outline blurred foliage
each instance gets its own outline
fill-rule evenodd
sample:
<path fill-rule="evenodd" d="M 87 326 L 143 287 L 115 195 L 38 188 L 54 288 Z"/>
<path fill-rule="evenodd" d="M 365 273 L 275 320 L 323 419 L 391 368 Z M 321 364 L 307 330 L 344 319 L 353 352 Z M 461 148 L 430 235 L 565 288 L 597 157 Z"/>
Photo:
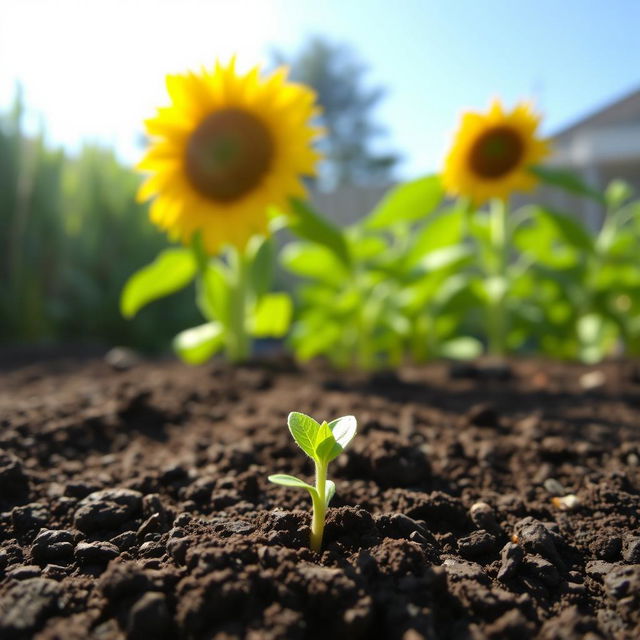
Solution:
<path fill-rule="evenodd" d="M 300 279 L 293 291 L 296 307 L 289 344 L 299 359 L 324 356 L 338 366 L 355 366 L 366 369 L 440 357 L 471 358 L 491 347 L 492 335 L 498 335 L 504 353 L 535 354 L 593 362 L 615 354 L 640 355 L 640 204 L 629 185 L 615 180 L 602 193 L 580 182 L 575 176 L 546 168 L 539 176 L 548 183 L 593 200 L 603 211 L 603 225 L 594 232 L 572 214 L 533 204 L 506 212 L 494 207 L 476 210 L 463 201 L 447 202 L 438 176 L 428 176 L 392 188 L 368 216 L 342 230 L 302 202 L 294 202 L 295 217 L 287 223 L 299 240 L 288 243 L 280 253 L 281 262 Z M 169 249 L 165 236 L 147 222 L 147 207 L 134 200 L 139 178 L 117 160 L 111 151 L 89 144 L 73 157 L 46 145 L 43 135 L 26 136 L 22 126 L 24 111 L 19 95 L 11 111 L 0 118 L 0 343 L 79 342 L 108 345 L 121 344 L 147 351 L 168 349 L 174 335 L 181 331 L 173 346 L 189 362 L 202 362 L 224 345 L 224 337 L 236 321 L 221 302 L 230 271 L 225 260 L 195 267 L 186 249 Z M 248 276 L 255 291 L 249 332 L 256 337 L 286 334 L 292 305 L 286 293 L 271 294 L 275 246 L 263 242 Z M 157 299 L 175 291 L 170 301 Z M 197 294 L 199 310 L 191 303 Z M 158 253 L 165 258 L 152 263 Z"/>
<path fill-rule="evenodd" d="M 453 203 L 445 199 L 438 175 L 395 186 L 369 215 L 342 232 L 350 259 L 345 262 L 331 245 L 320 246 L 309 238 L 286 246 L 281 257 L 286 268 L 304 280 L 297 291 L 299 312 L 289 342 L 300 360 L 324 355 L 336 366 L 369 369 L 400 365 L 407 357 L 416 362 L 442 357 L 470 359 L 486 351 L 495 355 L 534 354 L 593 363 L 618 354 L 637 356 L 640 352 L 640 263 L 636 257 L 640 239 L 640 205 L 628 184 L 615 179 L 603 193 L 584 184 L 575 175 L 546 168 L 542 178 L 550 184 L 590 198 L 603 207 L 603 226 L 594 232 L 575 216 L 534 203 L 509 212 L 503 203 L 493 202 L 488 210 L 475 208 L 463 199 Z"/>
<path fill-rule="evenodd" d="M 146 207 L 136 203 L 135 194 L 139 179 L 133 172 L 119 163 L 111 150 L 88 144 L 74 157 L 47 146 L 43 134 L 28 136 L 23 132 L 24 107 L 19 93 L 10 112 L 0 117 L 0 298 L 0 343 L 61 341 L 127 345 L 149 351 L 168 344 L 177 329 L 198 320 L 197 311 L 179 299 L 150 306 L 131 323 L 121 316 L 118 303 L 122 286 L 132 271 L 149 261 L 158 251 L 167 246 L 166 238 L 148 223 Z"/>
<path fill-rule="evenodd" d="M 322 188 L 331 189 L 343 185 L 372 185 L 389 184 L 393 177 L 393 171 L 400 158 L 394 153 L 380 153 L 374 149 L 376 141 L 386 130 L 374 121 L 373 112 L 386 93 L 382 87 L 368 87 L 365 78 L 368 69 L 348 45 L 332 42 L 317 36 L 309 39 L 298 52 L 290 55 L 276 49 L 272 54 L 274 65 L 288 65 L 292 79 L 310 86 L 315 90 L 322 109 L 319 121 L 326 131 L 318 145 L 325 158 L 320 168 L 319 182 Z"/>

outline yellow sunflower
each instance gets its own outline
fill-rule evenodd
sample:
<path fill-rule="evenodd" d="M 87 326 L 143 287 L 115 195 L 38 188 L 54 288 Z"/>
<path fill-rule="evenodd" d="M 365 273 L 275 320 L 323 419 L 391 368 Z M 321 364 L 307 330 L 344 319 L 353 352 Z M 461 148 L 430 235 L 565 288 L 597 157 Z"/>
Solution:
<path fill-rule="evenodd" d="M 469 197 L 477 206 L 492 198 L 507 199 L 512 192 L 532 189 L 537 182 L 535 175 L 529 171 L 530 167 L 539 163 L 550 151 L 548 141 L 537 137 L 540 116 L 535 113 L 529 103 L 521 102 L 509 113 L 505 112 L 499 100 L 494 100 L 487 114 L 471 112 L 465 113 L 451 149 L 445 163 L 443 182 L 446 189 L 452 195 Z"/>
<path fill-rule="evenodd" d="M 150 219 L 175 239 L 189 244 L 194 233 L 200 229 L 206 250 L 214 255 L 226 244 L 243 249 L 252 234 L 267 232 L 267 209 L 273 205 L 287 211 L 289 199 L 306 195 L 301 177 L 314 174 L 319 155 L 311 145 L 320 130 L 311 123 L 318 111 L 313 90 L 287 81 L 285 69 L 280 69 L 267 77 L 261 77 L 257 67 L 242 76 L 236 72 L 234 59 L 226 67 L 217 62 L 214 70 L 168 76 L 166 83 L 172 105 L 159 109 L 156 117 L 144 122 L 152 143 L 137 168 L 150 174 L 137 193 L 140 201 L 154 198 L 150 210 Z"/>

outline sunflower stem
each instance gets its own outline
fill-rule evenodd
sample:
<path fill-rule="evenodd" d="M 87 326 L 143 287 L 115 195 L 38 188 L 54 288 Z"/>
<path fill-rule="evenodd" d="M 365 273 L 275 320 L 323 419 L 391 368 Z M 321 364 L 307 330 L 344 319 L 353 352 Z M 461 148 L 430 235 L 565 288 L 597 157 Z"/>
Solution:
<path fill-rule="evenodd" d="M 506 340 L 508 328 L 507 313 L 507 301 L 508 285 L 507 280 L 508 258 L 508 235 L 507 203 L 501 199 L 495 199 L 491 202 L 490 217 L 491 241 L 494 252 L 494 257 L 491 270 L 492 285 L 490 290 L 489 315 L 488 322 L 489 354 L 502 359 L 506 354 Z"/>
<path fill-rule="evenodd" d="M 228 335 L 226 347 L 227 356 L 230 362 L 239 363 L 247 360 L 251 353 L 251 341 L 247 329 L 247 320 L 246 315 L 247 307 L 249 262 L 245 252 L 238 249 L 232 249 L 229 254 L 229 266 L 231 271 Z"/>

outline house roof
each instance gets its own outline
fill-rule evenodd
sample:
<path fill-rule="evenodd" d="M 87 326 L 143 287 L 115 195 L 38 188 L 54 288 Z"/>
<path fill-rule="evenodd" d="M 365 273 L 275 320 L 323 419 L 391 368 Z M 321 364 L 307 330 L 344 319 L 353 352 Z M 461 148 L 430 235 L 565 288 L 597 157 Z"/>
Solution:
<path fill-rule="evenodd" d="M 551 136 L 557 141 L 571 136 L 580 129 L 595 127 L 603 127 L 625 123 L 631 123 L 635 122 L 640 124 L 640 88 L 596 110 L 590 114 L 561 129 Z"/>

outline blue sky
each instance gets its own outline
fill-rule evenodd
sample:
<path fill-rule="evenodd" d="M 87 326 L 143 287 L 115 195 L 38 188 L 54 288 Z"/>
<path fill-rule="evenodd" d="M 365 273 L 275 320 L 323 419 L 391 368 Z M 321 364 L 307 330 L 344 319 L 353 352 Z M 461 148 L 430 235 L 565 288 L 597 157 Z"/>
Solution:
<path fill-rule="evenodd" d="M 218 56 L 227 58 L 236 51 L 244 67 L 267 60 L 270 47 L 293 50 L 311 33 L 350 43 L 370 66 L 369 81 L 389 90 L 376 115 L 389 130 L 385 144 L 405 155 L 401 176 L 412 177 L 438 168 L 462 110 L 469 108 L 484 109 L 492 97 L 501 96 L 509 105 L 521 98 L 533 98 L 545 116 L 544 131 L 551 132 L 640 86 L 640 1 L 634 0 L 475 0 L 321 0 L 172 0 L 82 0 L 0 0 L 0 108 L 10 103 L 16 80 L 22 83 L 32 122 L 44 121 L 49 139 L 73 149 L 84 139 L 100 140 L 115 146 L 123 159 L 132 163 L 139 154 L 140 121 L 165 101 L 163 74 L 210 63 Z"/>

